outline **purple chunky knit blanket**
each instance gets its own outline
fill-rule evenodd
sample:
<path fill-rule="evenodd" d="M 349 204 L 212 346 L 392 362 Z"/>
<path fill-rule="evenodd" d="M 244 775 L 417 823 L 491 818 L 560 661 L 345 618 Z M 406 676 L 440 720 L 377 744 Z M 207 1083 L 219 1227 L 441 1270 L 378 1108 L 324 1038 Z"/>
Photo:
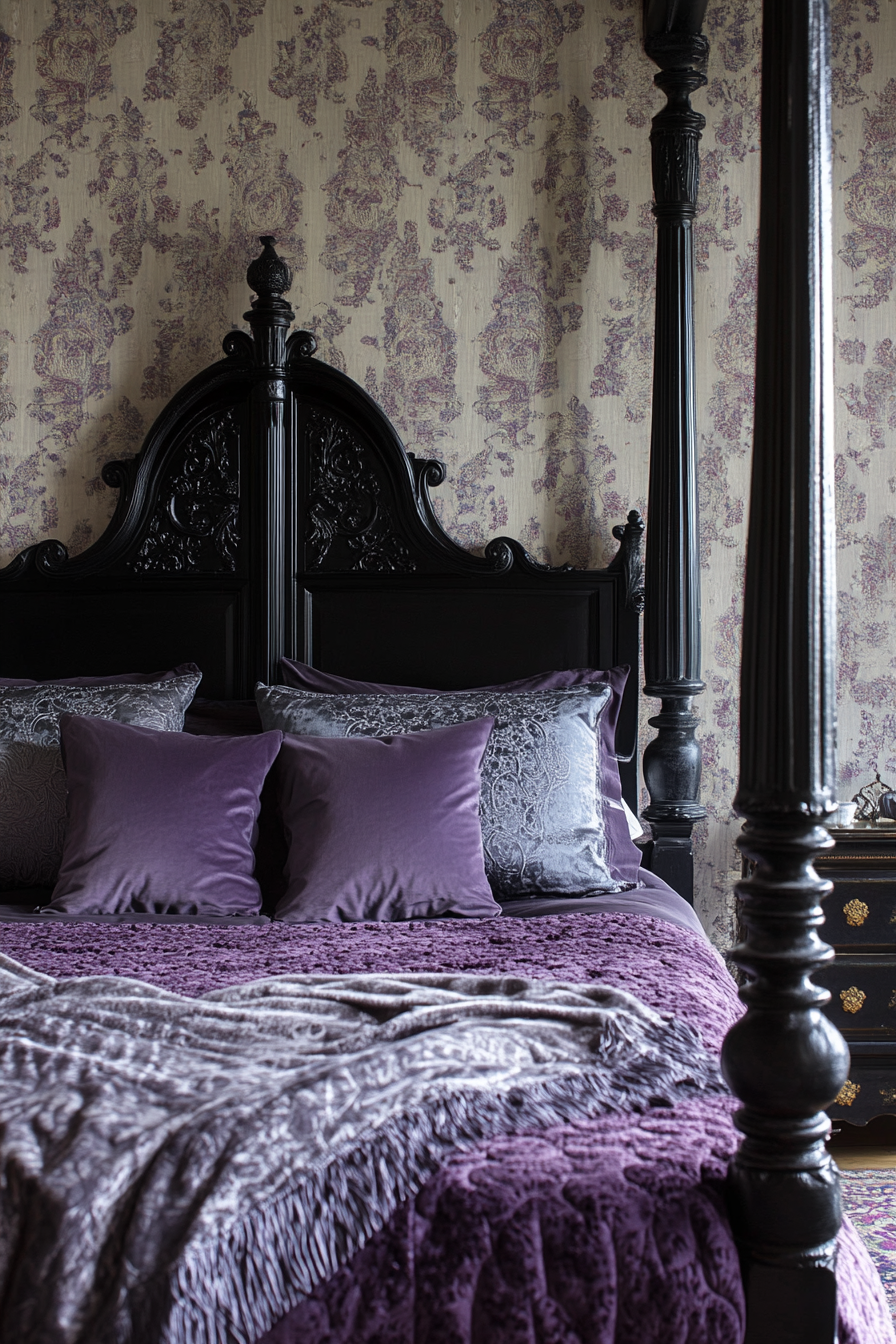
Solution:
<path fill-rule="evenodd" d="M 730 1098 L 712 1097 L 626 1116 L 609 1115 L 486 1142 L 453 1157 L 335 1274 L 266 1334 L 262 1344 L 613 1344 L 738 1344 L 743 1330 L 743 1304 L 737 1260 L 720 1197 L 726 1162 L 736 1142 Z M 189 996 L 278 974 L 434 971 L 537 977 L 614 985 L 698 1028 L 707 1047 L 716 1047 L 740 1008 L 725 966 L 703 938 L 662 920 L 629 914 L 559 915 L 533 919 L 459 923 L 439 921 L 394 925 L 268 926 L 227 929 L 172 926 L 0 925 L 0 951 L 54 977 L 122 973 Z M 839 1261 L 841 1344 L 893 1344 L 894 1335 L 879 1280 L 852 1227 L 841 1233 Z"/>

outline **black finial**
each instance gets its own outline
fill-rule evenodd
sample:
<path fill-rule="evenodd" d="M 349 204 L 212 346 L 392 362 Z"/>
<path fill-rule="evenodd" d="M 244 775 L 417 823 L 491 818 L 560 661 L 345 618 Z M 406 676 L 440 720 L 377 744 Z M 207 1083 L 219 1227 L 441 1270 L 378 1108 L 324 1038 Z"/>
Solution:
<path fill-rule="evenodd" d="M 263 236 L 259 239 L 263 246 L 262 254 L 249 265 L 247 272 L 247 280 L 250 287 L 260 298 L 272 298 L 279 297 L 289 291 L 292 281 L 291 269 L 278 255 L 274 248 L 275 238 L 271 236 Z"/>

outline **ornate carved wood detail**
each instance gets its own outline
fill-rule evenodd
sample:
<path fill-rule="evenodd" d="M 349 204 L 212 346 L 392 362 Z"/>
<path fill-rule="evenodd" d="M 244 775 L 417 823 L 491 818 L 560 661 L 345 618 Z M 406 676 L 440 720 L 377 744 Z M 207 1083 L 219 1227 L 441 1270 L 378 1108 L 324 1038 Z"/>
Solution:
<path fill-rule="evenodd" d="M 707 63 L 709 48 L 707 39 L 701 34 L 682 34 L 673 32 L 646 38 L 646 53 L 662 68 L 653 81 L 667 96 L 667 105 L 653 118 L 651 138 L 653 181 L 655 198 L 654 215 L 670 209 L 676 217 L 681 206 L 694 213 L 699 187 L 699 143 L 706 119 L 690 105 L 690 96 L 707 82 L 703 69 Z"/>
<path fill-rule="evenodd" d="M 317 349 L 317 341 L 314 334 L 304 329 L 297 329 L 291 333 L 286 342 L 286 357 L 288 366 L 299 365 L 301 361 L 311 359 Z"/>
<path fill-rule="evenodd" d="M 625 602 L 626 609 L 640 613 L 644 608 L 644 569 L 641 550 L 645 527 L 643 518 L 637 510 L 630 510 L 626 524 L 617 524 L 612 529 L 612 536 L 621 543 L 619 549 L 608 568 L 624 570 L 626 593 Z"/>
<path fill-rule="evenodd" d="M 254 343 L 252 337 L 247 333 L 238 329 L 234 329 L 226 334 L 222 340 L 222 348 L 228 358 L 236 361 L 251 362 L 254 350 Z"/>
<path fill-rule="evenodd" d="M 370 451 L 334 416 L 315 409 L 310 415 L 304 439 L 309 476 L 305 540 L 307 569 L 375 572 L 413 572 L 417 567 L 408 548 L 397 533 L 392 513 Z M 340 540 L 345 544 L 341 555 L 332 556 L 333 546 Z"/>
<path fill-rule="evenodd" d="M 250 287 L 262 302 L 274 297 L 278 298 L 289 292 L 292 282 L 292 276 L 289 266 L 277 253 L 275 249 L 276 239 L 272 236 L 262 236 L 259 240 L 262 245 L 262 253 L 252 261 L 247 269 L 246 278 Z"/>
<path fill-rule="evenodd" d="M 821 822 L 835 810 L 835 610 L 831 326 L 831 165 L 828 0 L 792 0 L 764 5 L 762 50 L 761 201 L 757 328 L 756 404 L 743 633 L 740 783 L 734 807 L 746 819 L 739 846 L 755 868 L 738 887 L 744 936 L 731 957 L 748 977 L 741 994 L 748 1011 L 725 1037 L 723 1073 L 743 1106 L 734 1119 L 745 1138 L 729 1169 L 728 1206 L 744 1269 L 748 1344 L 833 1344 L 837 1333 L 835 1258 L 841 1211 L 837 1170 L 824 1146 L 831 1125 L 824 1111 L 846 1087 L 849 1055 L 841 1035 L 821 1010 L 831 997 L 810 978 L 834 956 L 820 938 L 821 901 L 832 889 L 812 866 L 818 853 L 834 843 Z"/>
<path fill-rule="evenodd" d="M 232 410 L 204 421 L 187 439 L 179 451 L 177 468 L 163 486 L 142 542 L 129 566 L 136 574 L 232 572 L 236 568 L 239 543 L 240 472 L 239 465 L 239 431 Z"/>

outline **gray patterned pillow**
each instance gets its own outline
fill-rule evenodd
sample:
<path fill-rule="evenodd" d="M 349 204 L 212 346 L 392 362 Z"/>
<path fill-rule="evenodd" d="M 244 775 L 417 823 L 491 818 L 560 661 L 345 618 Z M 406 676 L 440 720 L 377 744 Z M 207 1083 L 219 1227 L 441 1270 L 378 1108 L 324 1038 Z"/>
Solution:
<path fill-rule="evenodd" d="M 609 869 L 606 828 L 594 774 L 599 770 L 599 719 L 612 694 L 605 682 L 566 690 L 533 692 L 456 691 L 448 695 L 321 695 L 280 687 L 257 687 L 256 694 L 263 726 L 306 736 L 384 736 L 421 730 L 491 716 L 496 723 L 483 758 L 480 811 L 487 876 L 498 898 L 616 892 L 632 885 L 615 881 Z"/>
<path fill-rule="evenodd" d="M 46 683 L 30 687 L 0 687 L 0 888 L 53 885 L 61 862 L 66 816 L 66 785 L 59 744 L 59 715 L 66 712 L 101 718 L 164 731 L 179 731 L 183 725 L 183 716 L 201 679 L 198 673 L 155 683 L 76 686 Z"/>

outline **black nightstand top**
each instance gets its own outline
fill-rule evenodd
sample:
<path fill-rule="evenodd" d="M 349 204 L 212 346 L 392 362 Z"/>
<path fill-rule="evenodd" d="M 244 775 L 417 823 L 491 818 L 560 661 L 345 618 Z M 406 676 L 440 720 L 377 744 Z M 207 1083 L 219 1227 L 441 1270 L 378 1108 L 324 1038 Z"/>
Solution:
<path fill-rule="evenodd" d="M 896 858 L 896 822 L 857 822 L 850 826 L 828 826 L 829 830 L 836 843 L 836 848 L 821 855 L 818 862 L 822 864 L 837 860 L 838 856 L 848 855 L 870 859 L 876 856 L 875 851 L 880 851 L 880 857 L 890 861 Z"/>

